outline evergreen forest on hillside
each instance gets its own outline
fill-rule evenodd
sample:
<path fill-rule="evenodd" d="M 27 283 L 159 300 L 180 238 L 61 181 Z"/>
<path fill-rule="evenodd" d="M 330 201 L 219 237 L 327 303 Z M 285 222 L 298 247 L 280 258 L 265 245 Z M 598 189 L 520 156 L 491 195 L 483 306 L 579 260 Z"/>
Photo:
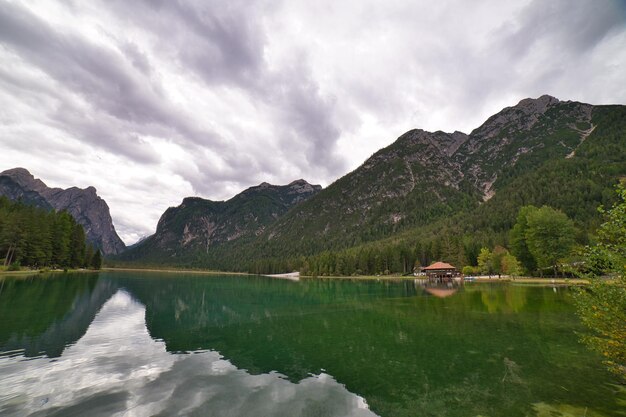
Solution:
<path fill-rule="evenodd" d="M 57 212 L 24 204 L 20 202 L 14 202 L 0 195 L 0 253 L 2 257 L 3 266 L 11 270 L 19 270 L 21 266 L 35 268 L 61 268 L 92 267 L 99 268 L 102 262 L 100 251 L 86 243 L 84 230 L 67 211 Z"/>

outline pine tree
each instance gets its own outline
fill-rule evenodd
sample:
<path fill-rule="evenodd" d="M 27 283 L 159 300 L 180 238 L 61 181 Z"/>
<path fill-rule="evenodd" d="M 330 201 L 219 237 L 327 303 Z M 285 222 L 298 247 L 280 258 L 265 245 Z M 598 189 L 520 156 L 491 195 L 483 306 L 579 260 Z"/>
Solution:
<path fill-rule="evenodd" d="M 82 226 L 74 222 L 73 221 L 71 236 L 71 240 L 70 245 L 71 251 L 70 262 L 72 267 L 77 267 L 82 266 L 85 256 L 86 251 L 85 236 L 84 230 Z"/>
<path fill-rule="evenodd" d="M 70 241 L 72 228 L 71 217 L 67 212 L 63 211 L 63 212 L 58 213 L 53 226 L 52 241 L 53 250 L 52 255 L 52 263 L 58 266 L 63 267 L 68 266 L 70 262 Z"/>
<path fill-rule="evenodd" d="M 102 263 L 102 256 L 100 251 L 98 248 L 95 253 L 92 260 L 91 264 L 92 268 L 97 270 L 101 269 Z"/>
<path fill-rule="evenodd" d="M 84 257 L 81 265 L 86 268 L 91 267 L 93 258 L 94 256 L 94 248 L 89 244 L 87 245 L 86 245 Z"/>

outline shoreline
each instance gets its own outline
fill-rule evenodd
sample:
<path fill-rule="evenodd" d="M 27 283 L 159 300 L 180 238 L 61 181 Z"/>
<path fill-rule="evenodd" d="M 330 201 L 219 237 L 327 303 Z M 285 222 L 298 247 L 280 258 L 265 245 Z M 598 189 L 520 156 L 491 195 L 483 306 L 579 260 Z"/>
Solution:
<path fill-rule="evenodd" d="M 511 283 L 553 285 L 589 285 L 589 280 L 578 278 L 550 278 L 528 277 L 514 277 L 516 278 L 505 277 L 501 278 L 477 277 L 471 281 L 465 280 L 464 283 Z M 410 281 L 422 278 L 413 276 L 388 275 L 384 276 L 372 276 L 368 275 L 350 276 L 307 276 L 301 275 L 300 278 L 313 279 L 341 279 L 364 280 L 399 281 Z"/>
<path fill-rule="evenodd" d="M 272 278 L 296 281 L 303 279 L 359 280 L 398 281 L 412 281 L 421 278 L 411 275 L 406 276 L 398 275 L 389 275 L 379 276 L 367 275 L 345 276 L 319 276 L 301 275 L 297 272 L 278 274 L 256 274 L 240 272 L 235 272 L 208 270 L 198 270 L 166 268 L 141 268 L 119 267 L 105 267 L 98 270 L 81 269 L 59 270 L 31 270 L 9 271 L 0 271 L 0 278 L 15 276 L 44 275 L 48 273 L 60 273 L 64 272 L 73 273 L 116 272 L 137 272 L 182 274 L 215 275 L 254 276 L 264 276 Z M 546 285 L 589 285 L 589 280 L 578 278 L 550 278 L 528 277 L 503 277 L 499 278 L 495 277 L 475 277 L 470 281 L 466 280 L 465 283 L 500 283 L 523 284 Z"/>
<path fill-rule="evenodd" d="M 134 272 L 169 273 L 183 273 L 205 275 L 256 275 L 254 274 L 239 272 L 232 272 L 209 270 L 198 270 L 178 269 L 166 268 L 162 269 L 156 268 L 138 268 L 116 267 L 104 267 L 99 271 L 112 272 L 121 271 Z"/>

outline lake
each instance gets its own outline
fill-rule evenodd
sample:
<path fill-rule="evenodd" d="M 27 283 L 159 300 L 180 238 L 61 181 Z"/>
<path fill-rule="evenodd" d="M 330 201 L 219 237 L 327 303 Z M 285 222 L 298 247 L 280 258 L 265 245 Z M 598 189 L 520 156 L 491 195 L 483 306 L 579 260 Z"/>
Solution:
<path fill-rule="evenodd" d="M 399 281 L 304 279 L 298 282 L 255 276 L 216 276 L 180 273 L 104 272 L 92 273 L 37 275 L 29 278 L 0 278 L 0 415 L 105 416 L 191 415 L 204 416 L 385 416 L 626 416 L 626 392 L 602 367 L 600 358 L 579 343 L 576 332 L 583 330 L 573 310 L 570 290 L 563 287 L 542 287 L 505 284 L 467 284 L 455 291 L 429 292 L 411 280 Z"/>

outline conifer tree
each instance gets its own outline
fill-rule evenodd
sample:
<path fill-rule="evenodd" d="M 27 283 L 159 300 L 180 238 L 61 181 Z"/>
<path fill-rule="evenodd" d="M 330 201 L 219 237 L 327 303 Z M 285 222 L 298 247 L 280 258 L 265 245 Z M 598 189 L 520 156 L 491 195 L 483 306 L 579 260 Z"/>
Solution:
<path fill-rule="evenodd" d="M 92 260 L 91 264 L 92 268 L 97 270 L 101 269 L 102 263 L 102 256 L 100 251 L 98 248 L 95 253 Z"/>

